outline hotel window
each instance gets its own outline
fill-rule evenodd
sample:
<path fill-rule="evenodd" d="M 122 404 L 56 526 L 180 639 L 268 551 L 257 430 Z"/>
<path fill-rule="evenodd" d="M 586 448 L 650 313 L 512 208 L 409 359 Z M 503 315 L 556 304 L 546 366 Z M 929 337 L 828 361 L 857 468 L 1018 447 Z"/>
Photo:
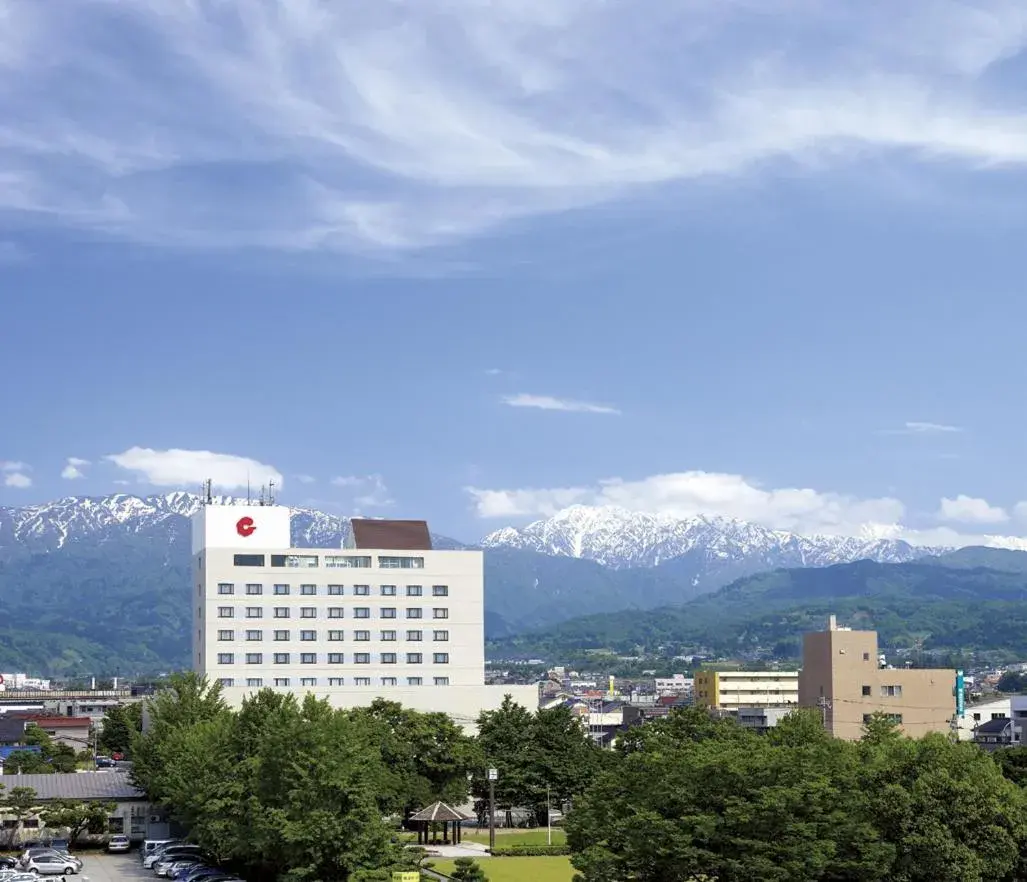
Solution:
<path fill-rule="evenodd" d="M 218 595 L 234 595 L 234 583 L 219 583 L 218 588 Z"/>
<path fill-rule="evenodd" d="M 303 596 L 317 596 L 317 586 L 314 584 L 302 584 L 300 587 L 300 594 Z"/>
<path fill-rule="evenodd" d="M 344 596 L 344 585 L 328 585 L 328 596 Z"/>
<path fill-rule="evenodd" d="M 274 653 L 273 660 L 274 664 L 290 664 L 290 653 Z"/>
<path fill-rule="evenodd" d="M 406 657 L 406 663 L 411 664 L 419 664 L 423 663 L 423 657 L 421 653 L 408 653 Z"/>
<path fill-rule="evenodd" d="M 234 664 L 234 653 L 219 653 L 217 656 L 217 661 L 219 665 L 229 665 Z"/>
<path fill-rule="evenodd" d="M 354 596 L 370 596 L 370 585 L 354 585 Z"/>
<path fill-rule="evenodd" d="M 218 641 L 234 641 L 234 630 L 218 630 Z"/>
<path fill-rule="evenodd" d="M 257 595 L 262 595 L 262 590 L 263 588 L 262 584 L 251 584 L 247 583 L 245 587 L 245 591 L 246 595 L 254 596 Z"/>
<path fill-rule="evenodd" d="M 317 679 L 312 677 L 308 678 L 301 678 L 300 684 L 304 687 L 315 687 L 317 684 Z"/>
<path fill-rule="evenodd" d="M 450 682 L 448 677 L 434 677 L 434 686 L 448 686 Z"/>
<path fill-rule="evenodd" d="M 316 607 L 300 607 L 300 617 L 304 619 L 313 619 L 317 618 L 317 611 Z"/>
<path fill-rule="evenodd" d="M 344 641 L 344 632 L 340 630 L 328 630 L 328 640 L 333 642 Z"/>
<path fill-rule="evenodd" d="M 432 588 L 432 592 L 433 596 L 449 596 L 449 591 L 448 586 L 444 585 L 434 585 Z"/>
<path fill-rule="evenodd" d="M 448 619 L 448 608 L 433 608 L 433 619 Z"/>
<path fill-rule="evenodd" d="M 380 682 L 382 686 L 397 686 L 397 679 L 394 677 L 382 677 Z"/>
<path fill-rule="evenodd" d="M 354 617 L 358 619 L 363 619 L 370 618 L 370 608 L 362 607 L 356 607 L 354 610 Z"/>
<path fill-rule="evenodd" d="M 383 664 L 396 664 L 397 660 L 397 657 L 395 653 L 382 653 L 380 657 L 380 662 Z"/>
<path fill-rule="evenodd" d="M 328 664 L 344 664 L 344 653 L 328 653 Z"/>
<path fill-rule="evenodd" d="M 317 637 L 317 632 L 314 630 L 301 630 L 300 634 L 301 634 L 300 640 L 309 642 L 312 641 L 316 641 Z"/>
<path fill-rule="evenodd" d="M 371 686 L 371 681 L 369 677 L 357 677 L 353 679 L 356 686 Z"/>
<path fill-rule="evenodd" d="M 396 608 L 381 608 L 380 612 L 381 618 L 386 619 L 396 619 Z"/>
<path fill-rule="evenodd" d="M 263 686 L 263 682 L 262 678 L 247 678 L 246 682 L 246 686 L 250 688 L 259 688 Z"/>
<path fill-rule="evenodd" d="M 370 653 L 355 653 L 354 656 L 354 664 L 370 664 Z"/>
<path fill-rule="evenodd" d="M 423 679 L 420 677 L 407 677 L 406 680 L 408 686 L 421 686 L 423 683 Z"/>
<path fill-rule="evenodd" d="M 870 685 L 862 685 L 862 696 L 871 696 L 872 692 L 872 689 Z"/>
<path fill-rule="evenodd" d="M 881 685 L 881 695 L 885 697 L 902 697 L 902 685 Z"/>
<path fill-rule="evenodd" d="M 380 594 L 383 596 L 396 596 L 396 585 L 380 585 Z"/>
<path fill-rule="evenodd" d="M 301 653 L 300 658 L 300 664 L 317 664 L 317 657 L 316 653 Z"/>
<path fill-rule="evenodd" d="M 273 611 L 274 618 L 279 619 L 290 618 L 290 609 L 287 607 L 275 607 Z"/>
<path fill-rule="evenodd" d="M 422 596 L 422 586 L 418 585 L 406 585 L 406 596 Z"/>
<path fill-rule="evenodd" d="M 422 618 L 422 608 L 407 608 L 406 613 L 406 619 L 418 619 Z"/>
<path fill-rule="evenodd" d="M 406 633 L 406 640 L 412 642 L 418 642 L 423 640 L 423 632 L 419 630 L 408 630 Z"/>
<path fill-rule="evenodd" d="M 260 607 L 246 607 L 246 618 L 262 618 L 263 609 Z"/>
<path fill-rule="evenodd" d="M 449 653 L 433 653 L 433 662 L 436 664 L 449 664 Z"/>
<path fill-rule="evenodd" d="M 328 607 L 328 619 L 339 618 L 344 618 L 344 609 L 339 607 Z"/>
<path fill-rule="evenodd" d="M 235 554 L 233 558 L 234 566 L 257 567 L 263 567 L 265 564 L 265 556 L 262 554 Z"/>
<path fill-rule="evenodd" d="M 271 566 L 281 568 L 316 568 L 318 565 L 318 555 L 271 555 Z"/>
<path fill-rule="evenodd" d="M 263 634 L 262 630 L 246 630 L 246 641 L 263 641 Z"/>
<path fill-rule="evenodd" d="M 378 556 L 378 567 L 385 569 L 422 569 L 424 566 L 424 557 L 390 556 Z"/>
<path fill-rule="evenodd" d="M 262 653 L 246 653 L 246 664 L 262 664 Z"/>
<path fill-rule="evenodd" d="M 329 677 L 328 680 L 328 685 L 331 687 L 340 687 L 345 685 L 344 678 L 337 678 Z"/>
<path fill-rule="evenodd" d="M 326 555 L 324 561 L 325 568 L 371 568 L 371 556 L 337 555 Z"/>
<path fill-rule="evenodd" d="M 433 632 L 433 637 L 434 641 L 439 642 L 447 642 L 449 639 L 449 634 L 448 630 L 437 630 Z"/>
<path fill-rule="evenodd" d="M 392 642 L 396 641 L 397 637 L 396 631 L 392 630 L 385 630 L 380 632 L 380 640 L 384 642 Z"/>
<path fill-rule="evenodd" d="M 219 682 L 222 687 L 234 687 L 234 678 L 220 678 L 218 682 Z"/>
<path fill-rule="evenodd" d="M 290 585 L 286 584 L 275 584 L 273 588 L 273 594 L 277 596 L 285 596 L 290 594 Z"/>
<path fill-rule="evenodd" d="M 289 630 L 274 630 L 274 641 L 288 641 L 291 639 Z"/>
<path fill-rule="evenodd" d="M 354 640 L 360 642 L 365 642 L 370 640 L 370 631 L 364 630 L 358 630 L 354 632 Z"/>
<path fill-rule="evenodd" d="M 290 687 L 290 678 L 274 678 L 274 685 L 277 687 Z"/>

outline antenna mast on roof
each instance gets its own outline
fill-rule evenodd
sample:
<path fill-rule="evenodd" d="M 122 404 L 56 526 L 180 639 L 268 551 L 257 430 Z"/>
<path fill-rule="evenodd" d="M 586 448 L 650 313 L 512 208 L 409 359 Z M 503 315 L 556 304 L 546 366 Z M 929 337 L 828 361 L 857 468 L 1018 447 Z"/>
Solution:
<path fill-rule="evenodd" d="M 268 504 L 272 506 L 275 504 L 275 500 L 274 493 L 275 484 L 273 480 L 270 480 L 268 486 Z"/>

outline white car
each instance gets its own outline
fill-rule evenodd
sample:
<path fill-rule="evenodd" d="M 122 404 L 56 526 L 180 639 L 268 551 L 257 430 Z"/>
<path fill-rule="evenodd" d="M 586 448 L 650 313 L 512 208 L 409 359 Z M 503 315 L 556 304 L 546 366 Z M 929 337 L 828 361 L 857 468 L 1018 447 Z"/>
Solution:
<path fill-rule="evenodd" d="M 82 867 L 81 862 L 69 856 L 65 856 L 55 853 L 51 853 L 34 855 L 27 861 L 25 869 L 32 874 L 41 875 L 74 875 L 79 873 Z"/>
<path fill-rule="evenodd" d="M 124 853 L 129 851 L 131 847 L 131 843 L 127 835 L 119 834 L 111 836 L 107 843 L 106 850 L 112 853 Z"/>

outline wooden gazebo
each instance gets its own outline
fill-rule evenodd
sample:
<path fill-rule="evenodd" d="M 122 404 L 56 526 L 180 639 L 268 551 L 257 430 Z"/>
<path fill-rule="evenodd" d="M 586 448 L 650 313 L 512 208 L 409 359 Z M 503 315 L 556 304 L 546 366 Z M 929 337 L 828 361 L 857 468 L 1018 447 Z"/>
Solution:
<path fill-rule="evenodd" d="M 419 846 L 431 844 L 431 826 L 435 824 L 442 824 L 442 837 L 441 844 L 459 844 L 462 840 L 462 821 L 471 820 L 472 816 L 463 813 L 440 801 L 425 808 L 409 817 L 406 822 L 417 830 Z"/>

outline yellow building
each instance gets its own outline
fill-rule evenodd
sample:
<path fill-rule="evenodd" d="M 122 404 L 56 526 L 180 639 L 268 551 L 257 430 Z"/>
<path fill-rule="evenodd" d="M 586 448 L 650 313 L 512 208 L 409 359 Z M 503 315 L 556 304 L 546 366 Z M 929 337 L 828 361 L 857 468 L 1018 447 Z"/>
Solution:
<path fill-rule="evenodd" d="M 736 711 L 740 708 L 775 707 L 798 704 L 798 671 L 697 671 L 694 680 L 694 699 L 697 706 Z"/>
<path fill-rule="evenodd" d="M 956 671 L 949 669 L 895 669 L 880 667 L 877 634 L 873 631 L 859 631 L 838 627 L 835 617 L 831 615 L 827 631 L 803 635 L 803 667 L 799 677 L 799 704 L 820 709 L 828 732 L 839 738 L 855 741 L 862 736 L 864 723 L 873 713 L 882 712 L 891 716 L 905 734 L 915 738 L 931 732 L 949 732 L 956 712 L 955 699 Z"/>

